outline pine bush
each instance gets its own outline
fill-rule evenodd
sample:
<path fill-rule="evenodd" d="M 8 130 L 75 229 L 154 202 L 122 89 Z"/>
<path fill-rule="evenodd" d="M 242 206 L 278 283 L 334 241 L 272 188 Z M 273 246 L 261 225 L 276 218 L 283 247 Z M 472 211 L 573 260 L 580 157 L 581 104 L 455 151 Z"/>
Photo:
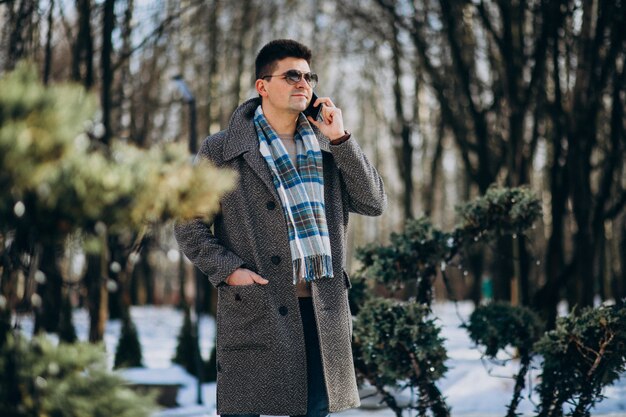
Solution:
<path fill-rule="evenodd" d="M 191 319 L 191 312 L 189 306 L 185 310 L 183 326 L 178 336 L 178 342 L 175 355 L 172 360 L 173 363 L 177 363 L 187 370 L 191 374 L 198 377 L 197 359 L 203 360 L 200 354 L 198 337 L 193 327 Z M 200 370 L 206 365 L 201 363 Z"/>
<path fill-rule="evenodd" d="M 456 266 L 466 253 L 478 244 L 491 241 L 502 236 L 525 232 L 541 215 L 539 200 L 526 188 L 501 188 L 491 187 L 485 195 L 458 208 L 461 223 L 450 232 L 439 230 L 427 217 L 408 221 L 401 233 L 392 233 L 387 245 L 373 244 L 357 250 L 357 258 L 362 263 L 361 275 L 370 282 L 385 287 L 392 300 L 371 296 L 366 286 L 357 289 L 351 300 L 351 309 L 357 316 L 354 323 L 353 353 L 359 379 L 369 381 L 383 397 L 383 401 L 400 417 L 403 411 L 387 387 L 416 387 L 420 398 L 414 407 L 420 416 L 425 416 L 429 410 L 434 416 L 448 416 L 450 411 L 435 383 L 446 371 L 445 363 L 446 353 L 438 328 L 430 317 L 433 297 L 433 283 L 438 276 L 442 276 L 450 297 L 455 298 L 447 279 L 446 268 Z M 401 290 L 413 287 L 417 296 L 405 303 L 392 298 L 402 296 Z"/>
<path fill-rule="evenodd" d="M 537 343 L 535 347 L 536 351 L 544 357 L 540 383 L 537 389 L 541 399 L 538 409 L 538 417 L 554 417 L 562 415 L 564 404 L 574 404 L 569 414 L 576 417 L 589 416 L 591 408 L 602 399 L 601 391 L 604 387 L 613 384 L 626 370 L 626 308 L 623 303 L 618 305 L 584 309 L 557 320 L 556 328 L 546 333 Z"/>
<path fill-rule="evenodd" d="M 543 324 L 537 314 L 528 308 L 521 306 L 513 306 L 504 302 L 495 302 L 482 306 L 478 306 L 470 316 L 469 323 L 465 326 L 473 342 L 479 345 L 485 346 L 487 357 L 495 358 L 498 352 L 509 346 L 517 349 L 521 352 L 531 353 L 534 345 L 543 334 Z"/>
<path fill-rule="evenodd" d="M 544 327 L 538 315 L 528 308 L 521 306 L 515 306 L 502 302 L 496 302 L 483 306 L 477 307 L 470 317 L 469 323 L 465 326 L 473 342 L 486 348 L 485 355 L 490 358 L 496 358 L 498 353 L 508 347 L 517 349 L 520 359 L 520 368 L 515 378 L 516 382 L 512 399 L 508 407 L 507 417 L 515 417 L 517 407 L 521 399 L 522 392 L 525 387 L 525 379 L 530 367 L 531 361 L 534 354 L 533 346 L 541 337 Z"/>
<path fill-rule="evenodd" d="M 142 367 L 142 350 L 138 335 L 136 328 L 128 311 L 123 314 L 122 323 L 122 327 L 118 344 L 116 350 L 114 362 L 114 367 L 117 368 L 138 367 Z"/>
<path fill-rule="evenodd" d="M 153 397 L 139 395 L 130 390 L 121 378 L 106 369 L 106 356 L 102 346 L 85 343 L 65 344 L 54 344 L 44 336 L 38 336 L 30 340 L 15 332 L 10 332 L 4 345 L 0 349 L 0 389 L 0 415 L 15 417 L 49 416 L 64 417 L 147 417 L 156 409 Z"/>
<path fill-rule="evenodd" d="M 28 291 L 22 295 L 17 293 L 19 271 L 24 269 L 24 259 L 31 260 L 27 268 L 45 270 L 56 263 L 56 259 L 46 260 L 43 265 L 31 264 L 36 258 L 32 248 L 63 242 L 70 233 L 80 233 L 84 252 L 104 254 L 107 238 L 135 233 L 145 234 L 150 226 L 175 219 L 183 221 L 187 219 L 208 218 L 219 209 L 219 198 L 235 184 L 234 173 L 218 169 L 207 162 L 191 164 L 187 146 L 181 143 L 158 144 L 148 149 L 142 149 L 119 140 L 112 140 L 109 147 L 99 143 L 95 120 L 96 97 L 77 85 L 42 85 L 35 65 L 20 62 L 14 71 L 0 74 L 0 235 L 5 238 L 0 246 L 0 270 L 2 274 L 2 299 L 10 311 L 28 302 L 32 294 Z M 61 277 L 48 274 L 54 290 L 41 294 L 37 326 L 42 326 L 38 321 L 50 320 L 55 324 L 41 327 L 55 332 L 59 314 Z M 7 236 L 11 236 L 11 245 L 5 243 Z"/>
<path fill-rule="evenodd" d="M 372 382 L 383 395 L 388 405 L 400 416 L 402 412 L 385 387 L 390 386 L 399 388 L 416 387 L 421 395 L 415 408 L 424 413 L 426 409 L 432 409 L 435 416 L 449 416 L 449 410 L 435 383 L 446 371 L 445 361 L 447 356 L 440 333 L 440 329 L 433 319 L 428 318 L 429 308 L 413 302 L 404 302 L 396 300 L 378 298 L 367 301 L 355 319 L 354 348 L 357 353 L 356 365 L 359 372 L 367 379 Z"/>

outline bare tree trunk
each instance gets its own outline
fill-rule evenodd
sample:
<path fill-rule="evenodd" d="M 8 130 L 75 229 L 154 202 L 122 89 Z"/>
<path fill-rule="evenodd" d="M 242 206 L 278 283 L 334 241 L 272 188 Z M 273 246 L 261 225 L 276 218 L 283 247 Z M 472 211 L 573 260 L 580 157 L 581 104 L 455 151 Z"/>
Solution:
<path fill-rule="evenodd" d="M 574 269 L 575 297 L 575 303 L 580 307 L 593 305 L 593 300 L 595 292 L 593 263 L 595 240 L 591 229 L 592 203 L 592 192 L 590 187 L 589 178 L 591 171 L 591 166 L 588 158 L 589 154 L 585 149 L 590 136 L 594 135 L 591 130 L 595 130 L 594 122 L 587 119 L 585 125 L 592 124 L 588 128 L 579 125 L 580 130 L 570 133 L 569 140 L 571 146 L 569 162 L 570 183 L 575 185 L 571 188 L 573 211 L 577 226 L 577 230 L 574 235 L 574 253 L 573 257 L 575 265 Z M 584 114 L 576 112 L 580 118 L 586 119 Z"/>
<path fill-rule="evenodd" d="M 207 133 L 212 135 L 214 123 L 218 122 L 220 111 L 215 107 L 220 105 L 220 100 L 218 99 L 217 88 L 218 65 L 219 61 L 218 45 L 220 37 L 220 29 L 217 21 L 221 11 L 221 0 L 213 0 L 212 5 L 209 9 L 208 24 L 209 28 L 208 39 L 208 72 L 207 76 L 208 82 L 207 105 Z M 194 275 L 195 279 L 200 279 L 200 286 L 202 293 L 202 303 L 203 309 L 211 314 L 216 315 L 216 295 L 209 281 L 200 270 L 194 267 Z"/>
<path fill-rule="evenodd" d="M 468 38 L 466 30 L 458 26 L 463 20 L 460 16 L 459 4 L 452 4 L 445 0 L 440 0 L 439 4 L 444 24 L 444 31 L 442 35 L 446 40 L 450 50 L 451 66 L 437 70 L 431 63 L 425 68 L 431 68 L 430 75 L 434 76 L 435 72 L 439 91 L 437 95 L 443 108 L 448 114 L 446 122 L 450 125 L 464 157 L 469 175 L 478 186 L 481 193 L 485 193 L 488 188 L 495 180 L 497 169 L 502 163 L 501 159 L 494 156 L 487 143 L 492 134 L 489 129 L 485 112 L 481 105 L 479 95 L 471 92 L 475 89 L 478 93 L 482 88 L 475 81 L 472 67 L 467 61 L 467 54 L 461 45 L 471 46 L 475 43 L 473 39 Z M 454 81 L 458 83 L 456 99 L 463 103 L 459 106 L 468 110 L 462 111 L 451 111 L 455 106 L 451 103 L 453 95 L 445 93 L 446 88 L 445 84 L 450 75 L 442 73 L 442 69 L 448 69 L 454 72 Z M 417 48 L 421 51 L 422 60 L 427 59 L 426 42 L 416 28 L 414 36 Z M 469 153 L 474 153 L 478 161 L 475 169 L 469 159 Z M 472 119 L 468 129 L 468 124 L 464 119 L 468 116 Z M 469 142 L 468 137 L 474 135 L 474 142 Z"/>
<path fill-rule="evenodd" d="M 47 30 L 45 50 L 44 67 L 43 82 L 46 86 L 49 81 L 51 69 L 52 59 L 52 37 L 54 25 L 53 13 L 55 4 L 54 0 L 50 0 L 49 9 L 47 20 L 48 25 Z"/>
<path fill-rule="evenodd" d="M 115 289 L 111 290 L 108 296 L 108 315 L 110 319 L 123 319 L 125 314 L 123 298 L 126 287 L 125 278 L 125 266 L 127 262 L 127 258 L 126 249 L 119 236 L 111 235 L 107 241 L 109 257 L 108 262 L 110 265 L 107 272 L 109 281 L 115 283 Z"/>
<path fill-rule="evenodd" d="M 7 303 L 5 308 L 0 311 L 0 348 L 3 347 L 8 332 L 11 328 L 11 318 L 17 302 L 15 294 L 15 281 L 12 272 L 11 263 L 12 263 L 7 249 L 5 249 L 5 237 L 4 233 L 0 233 L 0 295 L 4 297 Z"/>
<path fill-rule="evenodd" d="M 219 114 L 219 112 L 215 113 L 213 111 L 216 103 L 220 102 L 216 99 L 216 81 L 218 61 L 218 44 L 220 29 L 218 23 L 218 18 L 221 8 L 221 0 L 213 0 L 213 6 L 208 8 L 210 12 L 208 26 L 209 24 L 208 51 L 208 72 L 207 76 L 208 80 L 207 109 L 207 123 L 208 127 L 207 132 L 209 134 L 213 133 L 212 128 L 214 121 L 218 119 L 214 114 Z"/>
<path fill-rule="evenodd" d="M 597 123 L 602 107 L 604 92 L 611 75 L 615 70 L 615 63 L 623 49 L 623 44 L 625 37 L 622 18 L 625 13 L 626 5 L 612 2 L 591 1 L 583 3 L 583 13 L 576 72 L 576 80 L 573 90 L 572 108 L 568 125 L 568 138 L 569 148 L 568 159 L 573 213 L 576 221 L 576 230 L 574 236 L 574 280 L 576 291 L 574 302 L 582 307 L 592 305 L 596 293 L 597 279 L 595 264 L 604 219 L 605 203 L 608 198 L 613 180 L 613 168 L 609 157 L 602 184 L 598 192 L 594 193 L 592 189 L 592 163 L 594 150 L 599 146 Z"/>
<path fill-rule="evenodd" d="M 125 58 L 131 56 L 133 27 L 134 0 L 127 0 L 125 9 L 123 22 L 121 28 L 121 33 L 122 43 L 120 52 L 120 56 L 113 68 L 119 68 L 119 80 L 116 85 L 114 112 L 115 116 L 111 118 L 116 121 L 113 130 L 120 133 L 124 132 L 124 137 L 129 134 L 130 106 L 129 101 L 129 97 L 132 93 L 128 94 L 130 79 L 130 59 Z"/>
<path fill-rule="evenodd" d="M 39 277 L 35 277 L 38 283 L 37 288 L 37 292 L 41 298 L 41 306 L 35 309 L 35 320 L 34 333 L 42 331 L 53 333 L 57 331 L 61 312 L 63 278 L 57 265 L 57 257 L 62 251 L 62 243 L 51 241 L 42 243 L 41 261 L 40 266 Z"/>
<path fill-rule="evenodd" d="M 101 253 L 91 254 L 87 254 L 87 270 L 84 278 L 87 288 L 88 295 L 87 300 L 89 314 L 90 318 L 89 341 L 93 343 L 99 342 L 103 340 L 105 325 L 108 318 L 108 294 L 107 285 L 108 275 L 106 245 L 106 239 L 102 239 L 101 243 L 102 245 Z"/>
<path fill-rule="evenodd" d="M 622 227 L 621 234 L 618 246 L 620 255 L 620 259 L 621 275 L 616 274 L 613 279 L 613 292 L 615 296 L 616 300 L 626 300 L 626 221 L 622 221 Z"/>
<path fill-rule="evenodd" d="M 552 64 L 551 75 L 554 94 L 553 102 L 547 107 L 550 111 L 552 159 L 549 164 L 549 186 L 551 198 L 551 229 L 546 253 L 545 272 L 545 284 L 536 294 L 534 304 L 540 311 L 549 329 L 554 328 L 557 314 L 556 308 L 561 296 L 560 292 L 564 284 L 566 277 L 563 273 L 564 261 L 564 234 L 566 207 L 567 198 L 569 194 L 567 167 L 567 149 L 564 145 L 566 138 L 564 128 L 564 112 L 561 106 L 563 102 L 561 87 L 561 79 L 559 65 L 559 60 L 561 56 L 559 31 L 563 15 L 558 4 L 553 10 L 551 25 L 552 50 L 551 57 Z"/>
<path fill-rule="evenodd" d="M 93 59 L 94 53 L 93 40 L 91 28 L 91 0 L 76 0 L 76 6 L 78 14 L 78 21 L 79 27 L 78 32 L 74 41 L 72 57 L 72 79 L 77 82 L 81 82 L 89 90 L 94 84 L 94 78 Z M 82 67 L 84 63 L 84 76 Z"/>
<path fill-rule="evenodd" d="M 606 210 L 606 217 L 613 219 L 613 225 L 621 223 L 622 227 L 621 231 L 615 229 L 613 234 L 614 246 L 617 250 L 615 256 L 619 258 L 619 261 L 613 264 L 619 264 L 619 268 L 616 267 L 612 272 L 611 289 L 614 299 L 618 301 L 623 299 L 626 300 L 626 215 L 622 214 L 620 219 L 617 214 L 623 211 L 623 207 L 626 202 L 626 190 L 621 190 L 622 194 L 617 197 L 614 206 Z M 619 155 L 623 155 L 626 147 L 625 140 L 626 134 L 623 123 L 624 117 L 624 109 L 626 106 L 626 100 L 622 100 L 620 92 L 625 88 L 626 80 L 626 65 L 622 64 L 621 75 L 615 74 L 614 78 L 611 123 L 611 141 L 613 145 L 612 157 L 619 158 Z M 622 177 L 626 167 L 622 164 L 617 170 L 617 178 Z"/>
<path fill-rule="evenodd" d="M 611 274 L 610 260 L 607 265 L 606 252 L 611 253 L 611 240 L 607 238 L 605 230 L 605 221 L 612 221 L 623 208 L 624 204 L 617 201 L 611 207 L 607 207 L 611 199 L 611 192 L 616 178 L 620 178 L 623 171 L 624 151 L 624 106 L 620 98 L 626 83 L 626 68 L 622 63 L 621 72 L 615 61 L 612 80 L 610 126 L 610 132 L 606 145 L 609 149 L 601 170 L 594 213 L 593 212 L 592 227 L 594 237 L 597 241 L 596 248 L 595 264 L 597 269 L 596 274 L 600 289 L 600 293 L 605 301 L 608 297 L 609 288 L 605 288 L 606 274 Z M 622 53 L 622 59 L 626 59 L 626 53 Z M 626 197 L 626 191 L 622 190 L 622 195 Z"/>
<path fill-rule="evenodd" d="M 393 137 L 401 139 L 399 145 L 396 138 L 395 150 L 399 173 L 403 184 L 402 206 L 403 208 L 403 217 L 405 221 L 413 218 L 413 190 L 412 169 L 413 147 L 411 141 L 411 127 L 404 114 L 404 106 L 401 82 L 402 76 L 401 62 L 400 61 L 402 53 L 397 26 L 393 23 L 394 15 L 389 13 L 387 17 L 391 20 L 390 25 L 393 32 L 392 45 L 392 62 L 394 77 L 393 91 L 394 97 L 395 119 L 395 123 L 392 129 Z"/>
<path fill-rule="evenodd" d="M 154 244 L 153 237 L 146 236 L 143 241 L 141 253 L 141 256 L 133 271 L 131 279 L 131 298 L 133 306 L 134 305 L 154 304 L 153 272 L 152 267 L 149 261 L 149 255 L 153 248 Z"/>
<path fill-rule="evenodd" d="M 233 46 L 236 52 L 235 75 L 234 84 L 232 88 L 232 96 L 234 100 L 233 105 L 233 111 L 239 104 L 241 96 L 241 76 L 245 71 L 245 57 L 247 53 L 245 46 L 246 44 L 246 38 L 251 28 L 253 9 L 252 10 L 253 1 L 245 1 L 239 19 L 238 29 L 236 33 L 236 44 Z"/>
<path fill-rule="evenodd" d="M 494 275 L 492 280 L 493 286 L 493 295 L 495 300 L 512 301 L 512 286 L 515 282 L 515 274 L 512 261 L 513 251 L 513 246 L 516 242 L 512 240 L 511 236 L 504 236 L 497 239 L 496 247 L 492 264 L 492 268 Z"/>
<path fill-rule="evenodd" d="M 424 216 L 431 216 L 435 207 L 436 190 L 438 185 L 438 180 L 441 167 L 441 162 L 444 148 L 443 143 L 445 139 L 445 125 L 442 118 L 440 118 L 437 131 L 437 139 L 430 168 L 430 183 L 422 185 L 424 186 L 422 195 L 423 197 Z"/>
<path fill-rule="evenodd" d="M 37 12 L 38 6 L 38 2 L 33 0 L 20 0 L 16 11 L 13 2 L 8 2 L 7 6 L 9 13 L 8 23 L 10 24 L 9 35 L 8 50 L 5 68 L 8 70 L 13 69 L 19 60 L 27 56 L 28 50 L 29 36 L 31 35 L 33 23 L 33 15 Z"/>
<path fill-rule="evenodd" d="M 104 127 L 104 133 L 101 141 L 108 146 L 113 135 L 111 124 L 112 98 L 113 70 L 111 58 L 113 50 L 112 39 L 112 34 L 115 24 L 115 0 L 105 0 L 103 7 L 102 34 L 102 44 L 100 65 L 101 69 L 101 101 L 102 123 Z"/>

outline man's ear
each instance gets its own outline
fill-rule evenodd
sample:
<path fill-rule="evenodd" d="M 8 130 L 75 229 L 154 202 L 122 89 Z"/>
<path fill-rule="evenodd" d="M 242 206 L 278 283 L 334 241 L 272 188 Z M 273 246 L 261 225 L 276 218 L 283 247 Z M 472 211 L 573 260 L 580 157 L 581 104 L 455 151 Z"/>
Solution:
<path fill-rule="evenodd" d="M 261 97 L 267 97 L 268 93 L 266 89 L 265 82 L 265 81 L 261 79 L 257 79 L 255 83 L 255 86 L 256 90 Z"/>

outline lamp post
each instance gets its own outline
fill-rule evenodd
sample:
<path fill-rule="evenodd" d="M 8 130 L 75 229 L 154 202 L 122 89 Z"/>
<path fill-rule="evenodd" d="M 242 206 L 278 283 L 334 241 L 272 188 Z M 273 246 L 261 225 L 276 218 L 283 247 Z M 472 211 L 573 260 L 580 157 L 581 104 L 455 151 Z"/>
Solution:
<path fill-rule="evenodd" d="M 202 300 L 201 295 L 202 285 L 201 280 L 203 277 L 202 273 L 194 266 L 195 290 L 195 309 L 190 310 L 190 316 L 192 323 L 192 335 L 198 343 L 197 349 L 194 349 L 194 358 L 197 377 L 197 404 L 202 404 L 202 394 L 201 390 L 202 378 L 202 362 L 200 352 L 199 325 L 200 314 L 202 308 L 201 304 Z M 183 96 L 183 100 L 189 107 L 189 139 L 188 148 L 191 155 L 195 156 L 197 152 L 196 110 L 196 102 L 194 97 L 181 75 L 175 75 L 172 79 Z M 183 256 L 181 252 L 181 261 Z"/>
<path fill-rule="evenodd" d="M 175 75 L 172 79 L 183 96 L 183 100 L 189 107 L 189 151 L 194 156 L 197 152 L 197 141 L 196 118 L 196 102 L 194 97 L 181 75 Z"/>

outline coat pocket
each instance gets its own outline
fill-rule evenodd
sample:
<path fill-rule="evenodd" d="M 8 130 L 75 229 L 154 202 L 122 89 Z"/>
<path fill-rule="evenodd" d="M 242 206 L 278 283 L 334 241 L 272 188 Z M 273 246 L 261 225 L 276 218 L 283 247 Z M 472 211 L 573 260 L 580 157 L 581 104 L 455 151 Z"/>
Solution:
<path fill-rule="evenodd" d="M 270 334 L 270 322 L 268 296 L 266 287 L 256 284 L 242 286 L 221 286 L 218 291 L 217 332 L 217 350 L 226 351 L 266 350 L 269 346 Z"/>

